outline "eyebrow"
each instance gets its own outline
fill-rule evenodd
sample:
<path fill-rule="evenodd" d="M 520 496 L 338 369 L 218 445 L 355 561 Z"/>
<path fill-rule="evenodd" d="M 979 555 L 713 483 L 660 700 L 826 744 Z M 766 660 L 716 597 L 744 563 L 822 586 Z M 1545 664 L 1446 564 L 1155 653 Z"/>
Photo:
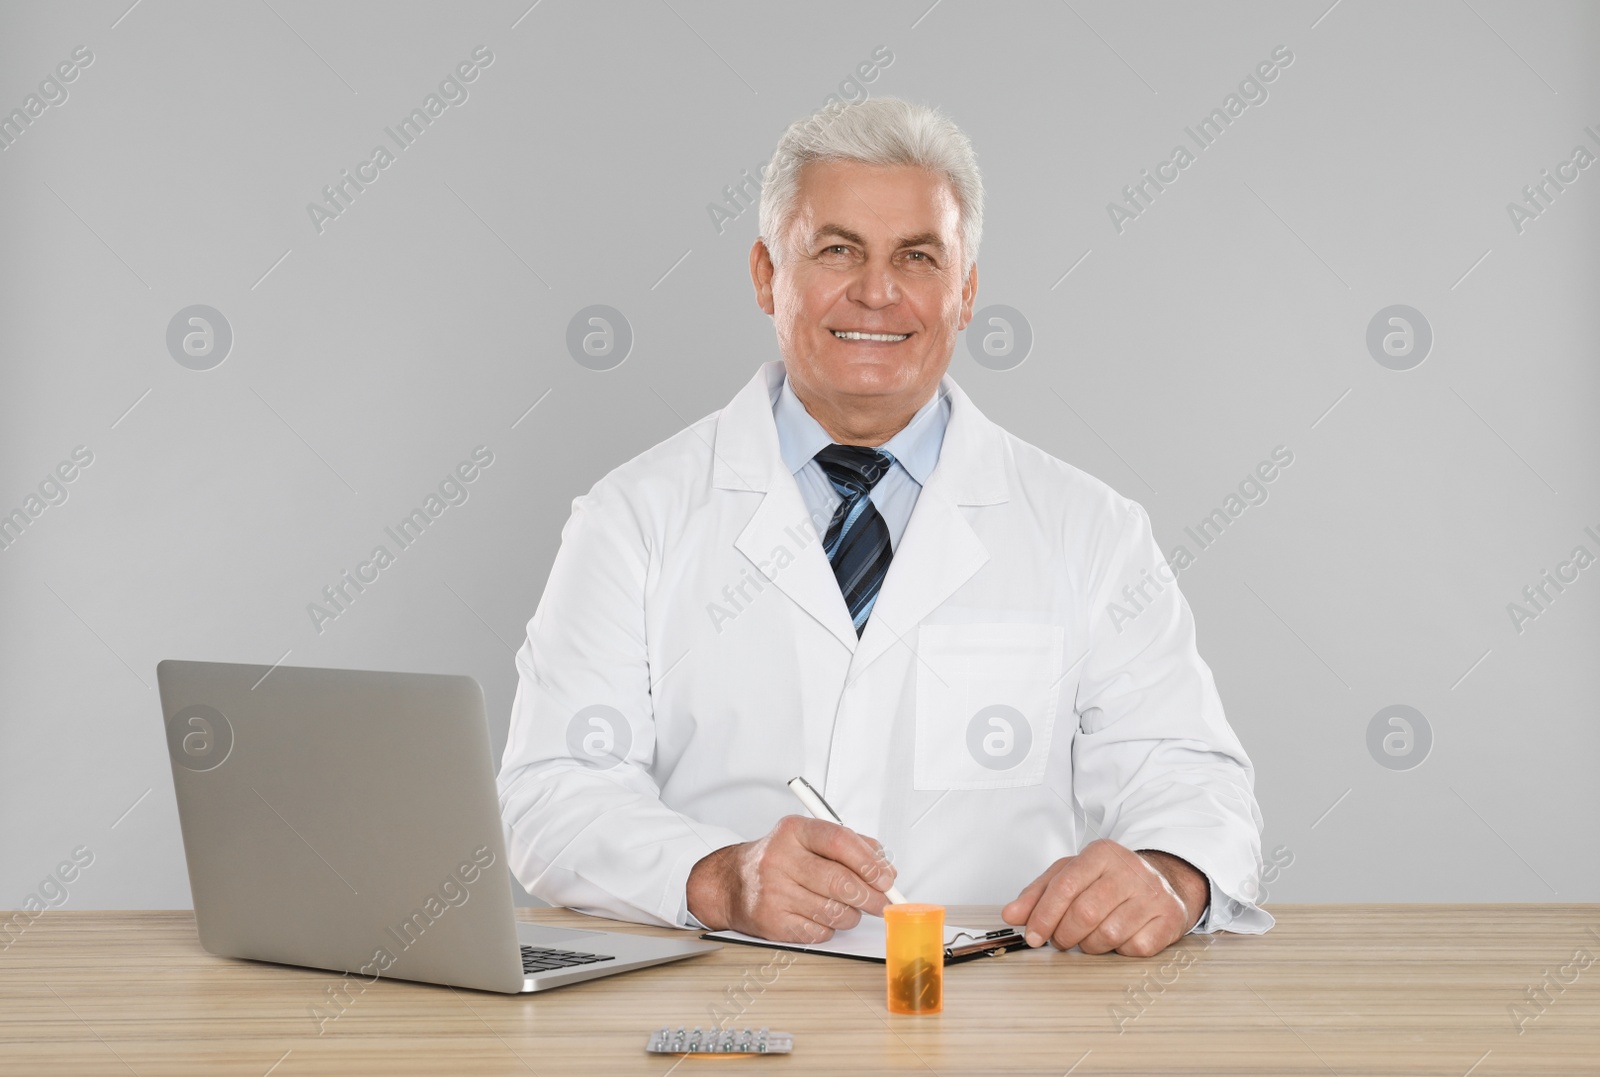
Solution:
<path fill-rule="evenodd" d="M 868 245 L 865 238 L 852 230 L 839 225 L 825 224 L 816 230 L 811 237 L 813 245 L 827 237 L 834 236 L 864 248 Z M 945 244 L 937 234 L 930 232 L 924 232 L 909 236 L 900 237 L 896 246 L 897 250 L 913 247 L 924 246 L 930 247 L 943 254 L 946 250 Z"/>

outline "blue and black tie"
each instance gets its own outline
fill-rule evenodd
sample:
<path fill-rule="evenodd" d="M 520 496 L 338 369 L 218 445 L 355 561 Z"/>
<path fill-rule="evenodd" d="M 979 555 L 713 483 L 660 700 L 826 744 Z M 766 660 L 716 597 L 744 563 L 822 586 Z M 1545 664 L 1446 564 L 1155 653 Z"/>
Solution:
<path fill-rule="evenodd" d="M 835 511 L 824 539 L 824 548 L 844 598 L 858 636 L 862 633 L 893 557 L 888 528 L 868 494 L 895 462 L 891 454 L 867 447 L 833 444 L 819 451 L 815 458 L 842 499 Z"/>

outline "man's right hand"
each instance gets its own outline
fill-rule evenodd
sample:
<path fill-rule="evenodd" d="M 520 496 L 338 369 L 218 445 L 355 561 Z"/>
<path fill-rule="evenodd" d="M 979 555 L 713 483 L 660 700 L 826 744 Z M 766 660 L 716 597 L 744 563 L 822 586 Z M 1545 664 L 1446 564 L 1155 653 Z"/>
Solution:
<path fill-rule="evenodd" d="M 799 816 L 786 816 L 763 839 L 721 848 L 698 861 L 690 872 L 686 888 L 689 911 L 711 930 L 729 929 L 778 942 L 818 943 L 830 939 L 836 929 L 848 929 L 858 925 L 862 911 L 879 916 L 888 903 L 882 892 L 893 884 L 896 874 L 879 843 L 837 824 Z"/>

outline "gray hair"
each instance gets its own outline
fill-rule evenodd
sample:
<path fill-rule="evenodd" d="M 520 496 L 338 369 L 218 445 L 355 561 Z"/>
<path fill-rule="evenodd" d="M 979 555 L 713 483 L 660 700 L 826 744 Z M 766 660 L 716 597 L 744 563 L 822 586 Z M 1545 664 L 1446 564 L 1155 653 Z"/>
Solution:
<path fill-rule="evenodd" d="M 776 265 L 781 263 L 783 236 L 794 220 L 800 175 L 805 165 L 814 161 L 852 161 L 881 166 L 915 165 L 946 179 L 959 207 L 959 227 L 963 256 L 963 276 L 976 261 L 982 231 L 983 187 L 976 156 L 966 135 L 954 123 L 935 109 L 895 98 L 877 98 L 846 105 L 836 101 L 789 126 L 780 139 L 770 163 L 763 169 L 759 216 L 760 235 Z"/>

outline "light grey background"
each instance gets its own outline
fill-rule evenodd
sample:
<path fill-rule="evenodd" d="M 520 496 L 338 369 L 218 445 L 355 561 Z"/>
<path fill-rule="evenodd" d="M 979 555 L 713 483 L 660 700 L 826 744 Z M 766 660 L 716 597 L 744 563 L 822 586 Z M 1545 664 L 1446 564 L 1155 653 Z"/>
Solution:
<path fill-rule="evenodd" d="M 747 282 L 753 209 L 718 231 L 706 207 L 882 45 L 894 55 L 866 90 L 940 105 L 974 140 L 989 191 L 979 301 L 1022 311 L 1035 339 L 1021 366 L 989 370 L 958 345 L 951 373 L 994 420 L 1145 504 L 1168 550 L 1280 444 L 1295 460 L 1181 577 L 1230 718 L 1256 763 L 1268 848 L 1293 858 L 1268 889 L 1272 901 L 1600 901 L 1592 822 L 1600 813 L 1600 567 L 1590 567 L 1519 633 L 1506 607 L 1580 545 L 1600 556 L 1596 353 L 1600 168 L 1587 169 L 1519 234 L 1505 206 L 1600 130 L 1600 17 L 1594 4 L 1473 0 L 1191 4 L 849 3 L 771 7 L 709 2 L 394 4 L 108 2 L 0 7 L 0 111 L 9 112 L 81 44 L 95 59 L 0 157 L 0 512 L 13 510 L 80 444 L 94 460 L 0 557 L 0 907 L 18 905 L 78 845 L 96 860 L 70 888 L 71 907 L 186 907 L 190 901 L 152 670 L 163 657 L 468 673 L 484 684 L 498 753 L 516 683 L 512 653 L 537 602 L 571 501 L 609 469 L 725 403 L 777 346 Z M 496 461 L 346 612 L 317 632 L 306 609 L 480 444 Z M 1255 105 L 1120 234 L 1106 209 L 1281 44 L 1295 56 Z M 306 209 L 480 45 L 495 58 L 453 106 L 319 234 Z M 625 363 L 596 373 L 567 354 L 568 319 L 600 302 L 624 312 L 636 339 Z M 1367 322 L 1394 303 L 1421 310 L 1436 339 L 1420 367 L 1388 370 L 1367 351 Z M 221 310 L 235 337 L 225 362 L 198 373 L 168 354 L 168 321 L 194 303 Z M 1368 723 L 1392 704 L 1417 708 L 1434 738 L 1422 765 L 1394 771 L 1368 753 Z"/>

